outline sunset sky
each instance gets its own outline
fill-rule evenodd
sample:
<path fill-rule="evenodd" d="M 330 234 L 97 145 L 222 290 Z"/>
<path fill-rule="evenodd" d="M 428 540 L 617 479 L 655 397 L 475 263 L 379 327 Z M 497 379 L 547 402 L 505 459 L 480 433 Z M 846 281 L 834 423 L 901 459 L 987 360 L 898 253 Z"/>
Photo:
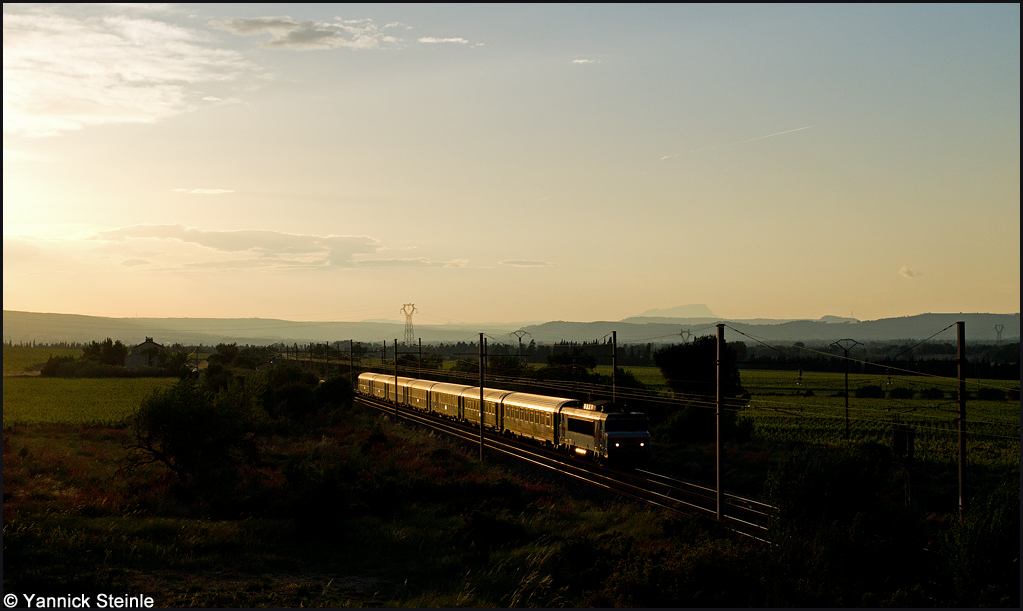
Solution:
<path fill-rule="evenodd" d="M 418 323 L 621 319 L 651 309 L 703 303 L 725 318 L 853 316 L 862 320 L 934 312 L 1020 312 L 1020 5 L 798 6 L 571 5 L 557 6 L 245 5 L 4 5 L 3 309 L 112 316 L 255 317 L 313 320 L 399 319 L 402 303 L 416 303 Z"/>

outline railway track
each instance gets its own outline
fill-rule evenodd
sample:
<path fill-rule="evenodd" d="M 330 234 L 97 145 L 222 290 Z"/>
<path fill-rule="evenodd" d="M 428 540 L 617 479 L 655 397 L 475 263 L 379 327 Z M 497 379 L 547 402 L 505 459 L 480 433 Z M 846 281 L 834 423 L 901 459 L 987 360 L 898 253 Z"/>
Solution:
<path fill-rule="evenodd" d="M 642 469 L 622 470 L 599 465 L 539 446 L 531 442 L 511 438 L 488 431 L 484 437 L 485 451 L 501 454 L 554 470 L 563 475 L 635 500 L 682 515 L 703 515 L 716 518 L 716 490 L 670 476 Z M 727 528 L 744 535 L 764 540 L 773 510 L 771 506 L 757 500 L 732 494 L 724 493 L 723 497 L 722 522 Z M 409 421 L 435 430 L 469 443 L 479 443 L 479 429 L 460 422 L 444 419 L 434 415 L 403 407 L 398 410 L 399 416 Z M 395 404 L 360 395 L 355 401 L 365 406 L 392 416 L 395 412 Z"/>

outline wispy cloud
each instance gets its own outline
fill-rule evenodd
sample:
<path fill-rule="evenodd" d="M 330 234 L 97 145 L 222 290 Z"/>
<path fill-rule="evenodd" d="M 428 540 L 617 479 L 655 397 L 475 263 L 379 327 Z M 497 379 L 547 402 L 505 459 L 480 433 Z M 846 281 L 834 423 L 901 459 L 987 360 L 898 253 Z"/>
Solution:
<path fill-rule="evenodd" d="M 571 61 L 571 63 L 576 64 L 582 64 L 599 63 L 595 60 L 587 59 L 576 59 Z"/>
<path fill-rule="evenodd" d="M 211 27 L 241 36 L 270 35 L 270 40 L 259 45 L 264 48 L 286 50 L 318 50 L 340 48 L 373 49 L 396 45 L 400 40 L 390 35 L 381 31 L 393 25 L 389 24 L 383 28 L 377 26 L 370 20 L 343 20 L 338 18 L 333 22 L 319 22 L 308 20 L 296 20 L 286 16 L 242 18 L 223 20 L 215 20 L 208 22 Z"/>
<path fill-rule="evenodd" d="M 923 272 L 918 271 L 913 269 L 906 265 L 902 265 L 899 271 L 899 274 L 908 279 L 912 279 L 923 275 Z"/>
<path fill-rule="evenodd" d="M 811 125 L 788 130 L 729 143 L 710 147 L 701 148 L 670 155 L 662 156 L 661 161 L 697 152 L 722 148 L 769 138 L 812 128 L 815 127 Z"/>
<path fill-rule="evenodd" d="M 442 43 L 448 43 L 467 44 L 469 41 L 463 38 L 447 38 L 425 37 L 418 38 L 418 42 L 423 43 L 433 44 Z"/>
<path fill-rule="evenodd" d="M 269 270 L 345 268 L 432 267 L 465 267 L 468 262 L 462 258 L 447 262 L 431 260 L 425 257 L 378 257 L 385 250 L 376 239 L 368 236 L 291 234 L 264 230 L 204 230 L 177 225 L 137 225 L 97 233 L 90 239 L 106 245 L 98 251 L 112 257 L 123 251 L 131 257 L 121 265 L 155 265 L 147 269 L 162 271 L 175 268 L 197 270 Z M 165 256 L 151 248 L 154 242 L 164 244 Z M 193 249 L 186 254 L 172 244 L 190 245 Z M 146 246 L 147 259 L 142 259 L 137 255 L 139 246 Z M 219 253 L 229 253 L 230 257 L 215 256 Z"/>
<path fill-rule="evenodd" d="M 10 10 L 5 4 L 3 19 L 4 133 L 31 136 L 51 136 L 67 130 L 78 130 L 90 125 L 133 122 L 148 123 L 194 109 L 193 95 L 185 85 L 201 82 L 221 81 L 233 78 L 248 65 L 237 52 L 210 47 L 206 33 L 147 18 L 123 14 L 100 16 L 80 16 L 74 7 L 48 5 Z"/>
<path fill-rule="evenodd" d="M 377 240 L 366 236 L 325 236 L 294 234 L 265 230 L 230 230 L 224 231 L 204 230 L 177 225 L 137 225 L 97 233 L 95 239 L 110 241 L 122 241 L 132 239 L 174 240 L 224 252 L 239 252 L 248 251 L 261 256 L 276 256 L 300 254 L 322 254 L 332 257 L 349 258 L 357 254 L 375 253 L 379 248 Z"/>
<path fill-rule="evenodd" d="M 209 189 L 197 188 L 193 189 L 181 188 L 170 189 L 173 192 L 191 194 L 195 194 L 216 195 L 235 192 L 234 190 L 224 189 Z"/>
<path fill-rule="evenodd" d="M 375 259 L 361 259 L 351 262 L 355 265 L 363 267 L 436 267 L 442 265 L 436 262 L 423 257 L 416 258 Z"/>
<path fill-rule="evenodd" d="M 538 261 L 520 260 L 509 260 L 505 261 L 500 261 L 499 264 L 502 265 L 516 267 L 542 267 L 555 265 L 554 263 Z"/>

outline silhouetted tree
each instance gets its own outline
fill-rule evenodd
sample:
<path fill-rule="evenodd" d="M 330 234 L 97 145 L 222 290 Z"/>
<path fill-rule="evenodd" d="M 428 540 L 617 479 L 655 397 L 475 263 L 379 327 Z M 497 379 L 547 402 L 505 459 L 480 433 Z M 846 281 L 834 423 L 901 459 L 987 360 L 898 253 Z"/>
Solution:
<path fill-rule="evenodd" d="M 712 336 L 698 337 L 691 343 L 673 345 L 662 348 L 654 353 L 654 362 L 661 371 L 671 389 L 677 393 L 687 397 L 699 396 L 712 398 L 716 396 L 717 373 L 716 365 L 717 357 L 716 337 Z M 735 347 L 727 344 L 722 358 L 723 378 L 723 397 L 728 398 L 742 397 L 747 394 L 741 383 Z"/>
<path fill-rule="evenodd" d="M 128 349 L 120 340 L 114 341 L 108 337 L 103 342 L 99 343 L 95 341 L 83 348 L 83 356 L 107 365 L 124 365 L 125 359 L 128 353 Z"/>

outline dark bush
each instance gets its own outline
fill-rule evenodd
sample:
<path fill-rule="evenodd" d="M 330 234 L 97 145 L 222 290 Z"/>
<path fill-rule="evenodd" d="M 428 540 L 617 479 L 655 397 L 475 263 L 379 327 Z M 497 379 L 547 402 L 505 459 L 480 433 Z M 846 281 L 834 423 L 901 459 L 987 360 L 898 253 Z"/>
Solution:
<path fill-rule="evenodd" d="M 319 383 L 319 379 L 316 375 L 301 369 L 291 362 L 266 369 L 252 376 L 249 386 L 258 402 L 267 413 L 274 417 L 292 418 L 310 413 L 318 407 L 312 391 Z"/>
<path fill-rule="evenodd" d="M 853 395 L 857 398 L 879 398 L 883 399 L 885 395 L 883 388 L 878 385 L 868 385 L 856 389 Z"/>
<path fill-rule="evenodd" d="M 338 377 L 331 379 L 319 384 L 315 387 L 313 392 L 316 403 L 320 406 L 328 407 L 332 411 L 344 408 L 351 405 L 354 399 L 354 391 L 350 382 L 345 378 Z"/>
<path fill-rule="evenodd" d="M 939 541 L 943 585 L 950 589 L 948 605 L 958 607 L 991 607 L 1020 608 L 1019 542 L 1020 538 L 1020 489 L 1017 481 L 1005 483 L 991 493 L 974 499 L 964 516 L 956 521 Z"/>
<path fill-rule="evenodd" d="M 892 399 L 911 399 L 915 396 L 915 391 L 911 389 L 902 387 L 894 387 L 889 392 L 889 397 Z"/>
<path fill-rule="evenodd" d="M 222 392 L 215 395 L 198 388 L 190 382 L 182 380 L 172 388 L 158 392 L 143 402 L 132 418 L 130 426 L 132 441 L 128 447 L 127 468 L 134 468 L 145 464 L 160 463 L 176 475 L 181 485 L 210 503 L 215 509 L 228 509 L 235 501 L 244 471 L 255 465 L 259 457 L 255 433 L 259 416 L 248 397 L 240 392 Z"/>
<path fill-rule="evenodd" d="M 905 506 L 902 477 L 892 466 L 890 447 L 869 443 L 836 448 L 816 447 L 800 450 L 785 459 L 770 477 L 767 486 L 768 500 L 778 508 L 777 519 L 769 538 L 775 545 L 766 569 L 767 605 L 787 607 L 888 606 L 896 599 L 899 589 L 909 584 L 919 584 L 925 577 L 924 543 L 919 516 Z"/>
<path fill-rule="evenodd" d="M 311 387 L 298 382 L 287 385 L 274 391 L 269 402 L 265 404 L 268 412 L 274 416 L 281 416 L 296 420 L 301 419 L 315 411 L 317 407 L 316 398 Z"/>
<path fill-rule="evenodd" d="M 936 388 L 928 388 L 920 391 L 920 398 L 928 400 L 941 400 L 945 398 L 945 392 L 940 389 Z"/>
<path fill-rule="evenodd" d="M 40 375 L 46 377 L 52 377 L 57 376 L 58 372 L 62 366 L 73 364 L 75 361 L 75 357 L 71 356 L 53 356 L 51 355 L 43 366 L 40 372 Z"/>
<path fill-rule="evenodd" d="M 977 397 L 980 400 L 1002 401 L 1006 400 L 1006 393 L 1003 389 L 997 388 L 985 387 L 978 390 Z"/>
<path fill-rule="evenodd" d="M 289 492 L 275 499 L 274 513 L 297 520 L 300 532 L 306 536 L 321 537 L 339 534 L 338 527 L 344 518 L 351 514 L 355 492 L 353 484 L 360 474 L 356 466 L 336 456 L 316 456 L 304 454 L 291 456 L 283 467 L 283 474 L 288 482 Z"/>

